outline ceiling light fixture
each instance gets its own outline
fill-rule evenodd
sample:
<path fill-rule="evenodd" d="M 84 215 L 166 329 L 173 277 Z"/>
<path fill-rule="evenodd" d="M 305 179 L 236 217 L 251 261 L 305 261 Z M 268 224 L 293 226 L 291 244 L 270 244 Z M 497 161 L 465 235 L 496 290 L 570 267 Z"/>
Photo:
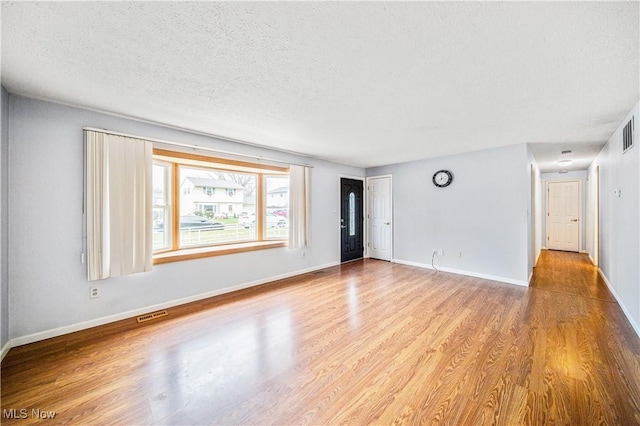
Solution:
<path fill-rule="evenodd" d="M 568 159 L 564 160 L 562 160 L 558 161 L 558 165 L 563 167 L 568 166 L 572 164 L 572 160 Z"/>

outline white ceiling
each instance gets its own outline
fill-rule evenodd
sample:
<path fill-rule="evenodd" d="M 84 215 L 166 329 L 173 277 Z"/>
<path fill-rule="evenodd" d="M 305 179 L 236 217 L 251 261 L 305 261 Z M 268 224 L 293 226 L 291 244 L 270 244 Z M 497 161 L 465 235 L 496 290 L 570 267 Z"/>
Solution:
<path fill-rule="evenodd" d="M 591 146 L 604 144 L 640 97 L 639 2 L 511 2 L 257 2 L 82 2 L 2 3 L 2 85 L 12 93 L 111 112 L 363 167 L 414 160 L 519 143 L 550 143 L 556 151 L 566 144 Z"/>
<path fill-rule="evenodd" d="M 596 156 L 603 149 L 603 142 L 597 142 L 561 143 L 531 143 L 530 146 L 532 152 L 541 171 L 542 172 L 557 172 L 561 170 L 573 171 L 582 170 L 586 170 Z M 561 166 L 557 163 L 561 160 L 572 160 L 571 164 L 567 166 Z M 565 151 L 571 151 L 567 153 L 561 154 Z"/>

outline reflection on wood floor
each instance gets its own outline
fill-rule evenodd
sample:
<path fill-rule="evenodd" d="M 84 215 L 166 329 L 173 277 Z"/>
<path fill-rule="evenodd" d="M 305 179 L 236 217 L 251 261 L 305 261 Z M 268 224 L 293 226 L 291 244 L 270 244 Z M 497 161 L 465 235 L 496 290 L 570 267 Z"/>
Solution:
<path fill-rule="evenodd" d="M 12 349 L 2 364 L 2 409 L 28 409 L 29 417 L 15 423 L 31 424 L 31 409 L 57 412 L 54 422 L 78 424 L 339 424 L 444 423 L 453 424 L 640 424 L 640 341 L 585 255 L 543 251 L 530 288 L 372 260 L 359 261 L 169 310 L 169 317 L 141 324 L 128 320 Z M 3 424 L 15 421 L 4 417 Z"/>

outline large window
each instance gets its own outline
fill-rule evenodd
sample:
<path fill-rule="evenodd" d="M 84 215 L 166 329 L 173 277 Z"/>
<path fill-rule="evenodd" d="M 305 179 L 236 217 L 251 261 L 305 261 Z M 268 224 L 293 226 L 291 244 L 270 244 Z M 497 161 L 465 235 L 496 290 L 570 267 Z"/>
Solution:
<path fill-rule="evenodd" d="M 154 192 L 154 225 L 153 242 L 155 263 L 265 248 L 284 245 L 288 237 L 289 193 L 289 177 L 288 168 L 233 161 L 191 154 L 159 150 L 154 150 L 153 182 Z"/>

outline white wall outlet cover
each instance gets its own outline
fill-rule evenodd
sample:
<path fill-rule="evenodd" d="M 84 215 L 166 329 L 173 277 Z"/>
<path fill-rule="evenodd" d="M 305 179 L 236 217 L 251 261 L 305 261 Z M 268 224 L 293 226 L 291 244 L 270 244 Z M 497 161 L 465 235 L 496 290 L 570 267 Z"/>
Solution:
<path fill-rule="evenodd" d="M 99 289 L 96 287 L 90 287 L 90 298 L 96 298 L 100 297 Z"/>

